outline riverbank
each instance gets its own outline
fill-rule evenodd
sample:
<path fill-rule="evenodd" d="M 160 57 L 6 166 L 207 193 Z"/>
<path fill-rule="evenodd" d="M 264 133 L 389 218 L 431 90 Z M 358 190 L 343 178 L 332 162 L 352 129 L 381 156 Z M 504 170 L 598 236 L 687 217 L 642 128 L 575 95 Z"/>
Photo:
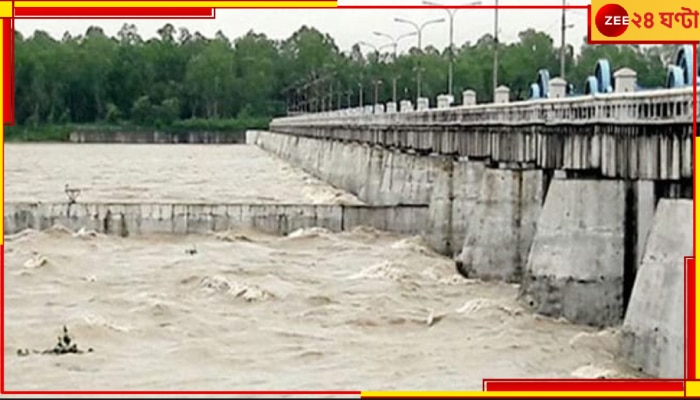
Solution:
<path fill-rule="evenodd" d="M 166 126 L 143 126 L 127 123 L 101 124 L 57 124 L 6 126 L 4 132 L 4 142 L 62 142 L 85 143 L 231 143 L 244 143 L 246 129 L 265 129 L 269 123 L 269 118 L 250 118 L 208 120 L 201 119 L 180 120 Z"/>

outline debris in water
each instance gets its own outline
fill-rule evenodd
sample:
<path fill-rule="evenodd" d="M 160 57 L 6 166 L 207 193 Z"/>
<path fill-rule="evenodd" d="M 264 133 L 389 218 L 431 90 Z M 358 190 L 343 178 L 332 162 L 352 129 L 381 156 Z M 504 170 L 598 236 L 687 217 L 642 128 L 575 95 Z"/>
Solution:
<path fill-rule="evenodd" d="M 197 250 L 195 246 L 193 245 L 191 249 L 189 249 L 185 250 L 185 253 L 189 255 L 193 255 L 197 254 Z"/>
<path fill-rule="evenodd" d="M 66 182 L 64 189 L 69 201 L 69 204 L 75 204 L 78 196 L 80 195 L 81 191 L 82 190 L 75 188 L 71 188 Z"/>
<path fill-rule="evenodd" d="M 41 254 L 34 252 L 32 258 L 26 261 L 23 266 L 28 269 L 34 269 L 39 268 L 45 266 L 49 263 L 49 260 Z"/>
<path fill-rule="evenodd" d="M 54 348 L 41 351 L 34 350 L 30 352 L 30 349 L 17 349 L 17 356 L 27 356 L 32 353 L 35 354 L 53 354 L 57 355 L 72 354 L 81 354 L 86 352 L 77 348 L 78 346 L 69 335 L 67 327 L 63 326 L 63 335 L 58 337 L 57 343 Z M 93 348 L 88 348 L 87 353 L 93 352 Z"/>
<path fill-rule="evenodd" d="M 445 318 L 446 314 L 435 315 L 433 311 L 431 310 L 427 318 L 426 324 L 430 327 L 439 322 L 443 319 Z"/>

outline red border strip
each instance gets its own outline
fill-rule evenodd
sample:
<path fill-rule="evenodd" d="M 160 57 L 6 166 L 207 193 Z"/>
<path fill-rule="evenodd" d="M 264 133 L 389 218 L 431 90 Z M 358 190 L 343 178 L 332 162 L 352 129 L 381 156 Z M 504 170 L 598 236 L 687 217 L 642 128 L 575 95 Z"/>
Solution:
<path fill-rule="evenodd" d="M 640 380 L 636 379 L 614 380 L 593 380 L 582 379 L 578 380 L 485 380 L 484 385 L 485 391 L 493 392 L 508 391 L 520 392 L 531 391 L 558 391 L 565 392 L 598 391 L 612 392 L 621 391 L 638 391 L 671 392 L 684 391 L 685 382 L 681 380 Z"/>
<path fill-rule="evenodd" d="M 697 124 L 697 114 L 698 106 L 697 102 L 698 76 L 698 46 L 697 44 L 693 46 L 693 95 L 692 104 L 694 108 L 693 117 L 693 150 L 692 154 L 693 176 L 693 257 L 685 257 L 686 288 L 685 299 L 686 317 L 685 321 L 686 325 L 685 333 L 686 355 L 686 380 L 697 380 L 696 362 L 696 314 L 696 270 L 695 266 L 696 244 L 695 231 L 696 233 L 696 179 L 695 175 L 697 172 L 695 162 L 697 135 L 698 135 Z"/>
<path fill-rule="evenodd" d="M 4 245 L 0 245 L 0 250 L 2 250 L 2 254 L 0 254 L 0 264 L 3 273 L 0 273 L 0 288 L 2 291 L 2 295 L 0 295 L 0 339 L 2 342 L 2 346 L 0 346 L 0 354 L 2 357 L 2 361 L 0 364 L 0 393 L 5 394 L 5 351 L 4 346 L 5 340 L 5 316 L 4 309 L 5 311 L 4 296 L 5 292 L 4 267 Z M 4 143 L 3 146 L 3 179 L 4 177 L 4 159 L 5 161 L 4 152 Z M 3 202 L 4 200 L 4 182 L 3 185 L 2 192 Z"/>
<path fill-rule="evenodd" d="M 5 391 L 3 387 L 2 394 L 9 395 L 35 395 L 39 394 L 46 395 L 83 395 L 87 394 L 94 395 L 111 395 L 126 394 L 133 395 L 137 394 L 150 395 L 208 395 L 253 395 L 257 394 L 282 395 L 348 395 L 361 396 L 361 391 L 190 391 L 133 391 Z"/>
<path fill-rule="evenodd" d="M 214 18 L 214 9 L 210 7 L 23 7 L 14 9 L 14 16 L 18 18 L 63 18 L 86 17 L 108 17 L 112 18 L 123 17 L 162 17 L 185 18 Z"/>
<path fill-rule="evenodd" d="M 686 294 L 686 328 L 685 332 L 686 336 L 686 380 L 696 380 L 696 344 L 695 340 L 696 330 L 696 278 L 695 259 L 687 256 L 686 261 Z"/>
<path fill-rule="evenodd" d="M 3 103 L 7 105 L 3 109 L 3 124 L 14 125 L 14 91 L 14 85 L 15 81 L 14 76 L 15 71 L 14 64 L 14 19 L 7 18 L 2 20 L 3 36 L 3 49 L 5 49 L 3 53 L 3 85 L 4 89 L 3 98 Z"/>
<path fill-rule="evenodd" d="M 496 391 L 652 391 L 685 391 L 685 382 L 677 380 L 640 380 L 636 379 L 624 380 L 565 380 L 545 379 L 541 380 L 485 379 L 483 383 L 483 390 Z M 16 17 L 37 19 L 46 18 L 54 19 L 89 18 L 87 9 L 93 17 L 98 16 L 105 18 L 156 18 L 160 17 L 197 18 L 215 18 L 215 9 L 202 7 L 110 7 L 104 8 L 100 7 L 84 8 L 43 7 L 41 8 L 14 8 Z M 258 394 L 285 395 L 289 394 L 314 395 L 361 395 L 361 391 L 37 391 L 5 391 L 4 361 L 0 365 L 0 393 L 21 395 L 28 394 L 68 395 L 91 394 L 144 394 L 157 395 L 183 394 L 226 395 L 237 394 L 247 395 Z M 696 379 L 695 306 L 695 262 L 693 257 L 685 257 L 686 291 L 686 330 L 686 379 L 691 380 Z M 5 34 L 3 43 L 4 93 L 3 121 L 7 124 L 14 124 L 14 19 L 3 19 L 3 29 Z M 497 7 L 501 9 L 588 9 L 588 30 L 590 39 L 591 23 L 590 6 L 536 6 L 515 5 Z M 336 8 L 357 9 L 414 9 L 447 8 L 444 6 L 339 6 Z M 0 293 L 0 339 L 4 344 L 4 295 Z M 693 154 L 695 154 L 695 142 L 697 135 L 697 114 L 693 113 L 694 127 Z M 453 8 L 493 9 L 493 6 L 449 6 Z M 697 74 L 695 74 L 693 103 L 697 108 Z M 0 267 L 4 267 L 4 246 L 0 245 Z M 687 44 L 687 42 L 663 42 L 653 43 L 645 42 L 645 44 Z M 697 71 L 697 49 L 694 45 L 694 71 Z M 4 275 L 0 274 L 0 290 L 4 293 Z M 120 17 L 114 16 L 116 11 L 130 14 Z M 615 44 L 640 44 L 637 42 L 616 42 Z M 612 44 L 607 42 L 598 43 L 589 41 L 590 44 Z M 4 360 L 4 346 L 0 351 Z M 179 0 L 162 0 L 176 3 Z M 693 179 L 693 192 L 695 195 L 695 183 Z M 695 255 L 695 241 L 692 248 Z M 191 14 L 182 10 L 191 10 Z M 695 206 L 693 212 L 695 217 Z"/>

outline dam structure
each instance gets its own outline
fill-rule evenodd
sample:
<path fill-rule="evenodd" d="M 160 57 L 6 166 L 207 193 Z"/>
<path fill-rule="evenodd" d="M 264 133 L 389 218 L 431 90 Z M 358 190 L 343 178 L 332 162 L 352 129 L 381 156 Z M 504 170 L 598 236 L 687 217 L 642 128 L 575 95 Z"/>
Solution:
<path fill-rule="evenodd" d="M 419 98 L 415 107 L 408 101 L 273 119 L 267 132 L 249 132 L 247 140 L 338 188 L 349 191 L 371 206 L 426 207 L 425 225 L 415 228 L 439 252 L 454 257 L 456 267 L 465 277 L 520 283 L 519 299 L 526 306 L 543 315 L 599 327 L 623 326 L 622 356 L 641 371 L 660 377 L 683 378 L 684 358 L 684 257 L 693 255 L 693 118 L 698 109 L 693 106 L 693 87 L 687 86 L 638 92 L 635 72 L 624 67 L 614 74 L 614 91 L 574 97 L 567 95 L 567 83 L 558 77 L 547 82 L 547 97 L 510 103 L 507 86 L 495 90 L 494 104 L 476 104 L 474 91 L 464 91 L 462 105 L 452 106 L 446 96 L 438 96 L 436 108 L 429 108 L 429 98 Z"/>
<path fill-rule="evenodd" d="M 318 227 L 338 232 L 367 227 L 408 235 L 420 235 L 435 250 L 454 259 L 456 269 L 467 278 L 518 284 L 521 304 L 542 315 L 597 327 L 622 327 L 621 356 L 641 372 L 663 378 L 684 377 L 684 257 L 693 255 L 693 122 L 698 113 L 686 73 L 671 80 L 668 89 L 639 91 L 634 70 L 623 68 L 607 77 L 602 66 L 587 83 L 586 96 L 569 96 L 567 81 L 542 75 L 527 101 L 511 102 L 508 87 L 497 87 L 493 103 L 478 105 L 474 91 L 464 91 L 461 105 L 453 105 L 450 96 L 440 95 L 433 109 L 428 98 L 347 109 L 273 119 L 267 131 L 247 131 L 246 141 L 358 199 L 359 203 L 315 204 L 296 202 L 269 204 L 214 200 L 208 202 L 74 201 L 6 201 L 3 226 L 6 235 L 29 229 L 45 230 L 58 223 L 73 230 L 84 229 L 123 237 L 156 234 L 194 234 L 250 228 L 284 236 L 299 229 Z M 78 142 L 104 141 L 99 139 L 74 138 Z"/>

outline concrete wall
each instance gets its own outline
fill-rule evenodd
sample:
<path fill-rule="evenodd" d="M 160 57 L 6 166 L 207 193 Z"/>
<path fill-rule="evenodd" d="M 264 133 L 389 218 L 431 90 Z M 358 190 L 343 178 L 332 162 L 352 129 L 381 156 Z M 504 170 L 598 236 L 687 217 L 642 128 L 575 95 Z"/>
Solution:
<path fill-rule="evenodd" d="M 252 143 L 303 169 L 330 184 L 355 194 L 368 204 L 381 205 L 413 204 L 428 205 L 433 188 L 433 184 L 444 171 L 446 157 L 419 157 L 409 154 L 391 151 L 355 143 L 346 143 L 263 132 L 257 132 L 248 136 Z"/>
<path fill-rule="evenodd" d="M 428 218 L 421 230 L 428 241 L 439 251 L 450 253 L 450 249 L 446 247 L 450 241 L 448 228 L 438 229 L 449 217 L 444 211 L 430 206 L 432 196 L 441 196 L 440 192 L 434 190 L 438 181 L 443 182 L 436 186 L 443 190 L 448 190 L 447 176 L 450 172 L 451 162 L 445 157 L 419 157 L 415 155 L 389 151 L 360 144 L 336 142 L 263 132 L 248 135 L 248 139 L 261 148 L 274 154 L 332 185 L 352 193 L 368 204 L 375 206 L 393 206 L 404 205 L 429 207 L 429 214 L 439 213 L 442 222 L 437 223 L 435 218 Z"/>
<path fill-rule="evenodd" d="M 207 132 L 203 131 L 175 133 L 173 132 L 160 132 L 156 131 L 148 132 L 120 131 L 75 131 L 70 134 L 69 141 L 73 143 L 155 143 L 160 144 L 183 143 L 224 144 L 233 144 L 244 143 L 245 139 L 245 132 Z"/>
<path fill-rule="evenodd" d="M 629 306 L 623 323 L 622 355 L 635 367 L 640 368 L 646 373 L 662 378 L 673 378 L 682 379 L 684 374 L 684 257 L 693 254 L 693 200 L 662 199 L 658 205 L 643 260 L 638 272 Z"/>
<path fill-rule="evenodd" d="M 248 144 L 255 144 L 335 186 L 351 192 L 367 203 L 373 205 L 423 205 L 428 207 L 428 214 L 423 236 L 434 249 L 449 256 L 456 256 L 464 267 L 463 272 L 473 277 L 518 281 L 527 258 L 543 198 L 542 172 L 533 170 L 517 171 L 486 167 L 484 163 L 457 159 L 450 156 L 436 156 L 415 154 L 350 142 L 334 141 L 267 132 L 256 131 L 247 133 Z"/>
<path fill-rule="evenodd" d="M 76 230 L 82 228 L 123 236 L 153 234 L 183 234 L 251 228 L 274 234 L 287 234 L 301 228 L 320 227 L 335 231 L 347 230 L 359 226 L 368 226 L 383 230 L 405 234 L 419 234 L 426 225 L 428 207 L 414 206 L 375 207 L 348 205 L 281 205 L 243 204 L 216 205 L 198 204 L 105 204 L 95 203 L 91 204 L 39 203 L 5 203 L 4 214 L 4 234 L 13 234 L 28 228 L 42 230 L 57 224 Z"/>
<path fill-rule="evenodd" d="M 564 317 L 573 322 L 598 326 L 618 325 L 622 320 L 651 228 L 650 222 L 654 217 L 656 200 L 653 183 L 643 181 L 633 182 L 599 179 L 555 178 L 550 185 L 541 217 L 537 223 L 537 229 L 521 288 L 520 297 L 525 304 L 542 314 L 554 317 Z"/>

